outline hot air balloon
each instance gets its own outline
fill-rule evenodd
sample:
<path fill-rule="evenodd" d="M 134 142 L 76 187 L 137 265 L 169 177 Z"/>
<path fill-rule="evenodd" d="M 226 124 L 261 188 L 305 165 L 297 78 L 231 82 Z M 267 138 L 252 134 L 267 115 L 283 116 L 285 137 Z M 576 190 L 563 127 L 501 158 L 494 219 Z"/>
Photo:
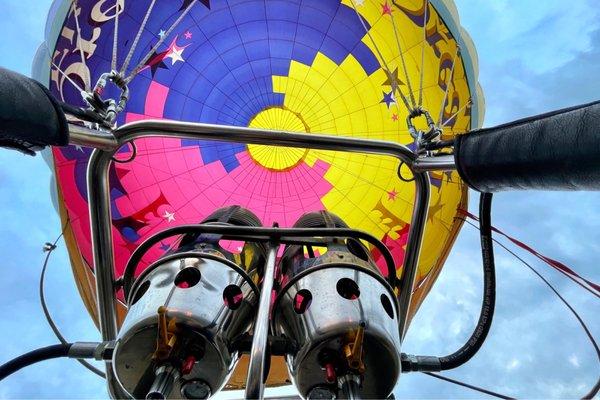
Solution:
<path fill-rule="evenodd" d="M 490 329 L 495 305 L 494 231 L 540 259 L 598 297 L 600 287 L 491 225 L 492 192 L 517 189 L 596 190 L 600 187 L 597 129 L 600 101 L 481 130 L 484 100 L 477 82 L 477 56 L 450 0 L 387 1 L 353 0 L 173 0 L 55 0 L 49 15 L 45 41 L 34 62 L 34 80 L 0 68 L 0 145 L 31 155 L 42 150 L 54 174 L 52 187 L 79 292 L 102 336 L 102 343 L 66 342 L 52 322 L 43 298 L 43 275 L 55 243 L 47 243 L 40 292 L 44 312 L 61 343 L 32 351 L 0 366 L 0 380 L 32 363 L 58 357 L 74 357 L 106 380 L 112 398 L 172 398 L 207 399 L 222 389 L 245 389 L 245 398 L 264 398 L 264 387 L 293 384 L 302 398 L 390 398 L 401 372 L 423 372 L 461 385 L 465 384 L 431 373 L 460 367 L 479 351 Z M 479 222 L 483 265 L 483 299 L 479 319 L 471 337 L 460 349 L 446 356 L 419 356 L 401 352 L 408 325 L 433 286 L 465 218 Z M 480 192 L 479 218 L 467 212 L 467 186 Z M 107 362 L 105 373 L 82 361 L 87 357 Z M 575 310 L 559 295 L 580 323 L 597 351 L 595 340 Z M 503 399 L 508 397 L 467 384 L 471 388 Z M 585 397 L 593 397 L 600 387 L 600 380 Z"/>
<path fill-rule="evenodd" d="M 119 125 L 150 118 L 309 133 L 319 133 L 396 142 L 417 149 L 417 140 L 404 123 L 412 109 L 427 110 L 441 129 L 443 140 L 481 126 L 483 118 L 483 98 L 477 80 L 477 58 L 471 40 L 460 26 L 455 6 L 448 0 L 404 2 L 346 0 L 258 1 L 55 0 L 48 18 L 45 44 L 39 49 L 34 68 L 36 78 L 47 85 L 54 95 L 67 104 L 85 106 L 82 94 L 94 90 L 99 96 L 124 100 L 114 122 Z M 264 224 L 290 228 L 305 213 L 324 210 L 339 216 L 349 227 L 367 231 L 390 249 L 398 278 L 401 274 L 413 209 L 414 188 L 409 170 L 392 157 L 323 150 L 159 137 L 135 140 L 120 148 L 110 169 L 112 226 L 116 277 L 121 277 L 132 252 L 145 240 L 163 229 L 202 221 L 217 208 L 238 205 L 252 212 Z M 78 145 L 52 149 L 46 156 L 55 174 L 55 204 L 67 228 L 65 232 L 75 278 L 83 300 L 96 323 L 97 316 L 86 171 L 92 150 Z M 462 224 L 456 211 L 467 207 L 467 189 L 456 172 L 435 172 L 430 175 L 431 203 L 409 318 L 414 314 L 436 280 Z M 173 238 L 161 242 L 144 255 L 136 274 L 174 248 Z M 275 358 L 268 385 L 286 384 L 288 376 L 281 358 Z M 367 245 L 369 254 L 386 275 L 384 256 L 375 246 Z M 242 388 L 246 377 L 241 366 L 228 383 L 230 388 Z M 120 321 L 125 314 L 123 291 L 117 293 Z M 418 129 L 428 128 L 424 118 L 414 120 Z M 114 74 L 100 85 L 95 85 L 105 73 Z"/>

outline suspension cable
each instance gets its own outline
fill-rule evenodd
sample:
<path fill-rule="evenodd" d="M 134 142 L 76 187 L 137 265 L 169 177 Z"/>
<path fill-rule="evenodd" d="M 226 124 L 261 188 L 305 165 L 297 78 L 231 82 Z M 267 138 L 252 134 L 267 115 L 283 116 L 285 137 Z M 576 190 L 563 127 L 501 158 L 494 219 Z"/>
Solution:
<path fill-rule="evenodd" d="M 572 306 L 558 291 L 545 277 L 530 264 L 511 250 L 507 248 L 504 244 L 495 239 L 492 240 L 510 254 L 512 255 L 527 267 L 543 281 L 554 293 L 575 317 L 583 329 L 593 346 L 599 361 L 600 361 L 600 349 L 595 339 L 584 321 L 576 310 Z M 600 391 L 600 375 L 594 386 L 590 390 L 590 391 L 581 398 L 585 399 L 591 399 Z M 462 219 L 476 229 L 480 229 L 476 225 L 465 219 Z"/>
<path fill-rule="evenodd" d="M 464 387 L 483 393 L 487 394 L 491 396 L 507 400 L 514 400 L 514 398 L 507 396 L 476 386 L 457 380 L 437 374 L 429 372 L 424 372 L 424 374 L 433 377 Z"/>
<path fill-rule="evenodd" d="M 531 247 L 509 235 L 496 227 L 492 226 L 491 228 L 493 232 L 497 233 L 504 237 L 517 246 L 530 253 L 542 261 L 549 266 L 556 270 L 575 283 L 598 298 L 600 298 L 600 285 L 582 277 L 570 268 L 564 264 L 540 253 Z M 459 209 L 460 213 L 476 221 L 480 220 L 477 217 L 465 210 Z"/>
<path fill-rule="evenodd" d="M 43 265 L 40 276 L 39 285 L 39 296 L 44 315 L 51 329 L 62 345 L 67 345 L 69 343 L 64 337 L 55 323 L 49 311 L 45 298 L 45 276 L 49 260 L 52 253 L 57 247 L 58 241 L 62 238 L 70 220 L 67 220 L 60 234 L 53 243 L 46 243 L 43 250 L 47 253 Z M 90 371 L 102 378 L 105 379 L 105 373 L 95 367 L 87 361 L 82 359 L 77 359 L 77 361 Z"/>

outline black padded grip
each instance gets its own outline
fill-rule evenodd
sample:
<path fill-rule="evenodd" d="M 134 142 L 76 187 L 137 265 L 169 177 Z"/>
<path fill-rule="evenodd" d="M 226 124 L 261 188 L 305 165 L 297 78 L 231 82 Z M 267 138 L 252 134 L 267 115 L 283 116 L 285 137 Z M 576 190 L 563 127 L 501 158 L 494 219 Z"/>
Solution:
<path fill-rule="evenodd" d="M 19 150 L 25 153 L 33 155 L 35 150 L 39 150 L 49 145 L 60 146 L 67 145 L 69 137 L 67 120 L 59 103 L 47 89 L 37 81 L 0 67 L 0 146 Z"/>
<path fill-rule="evenodd" d="M 458 136 L 455 142 L 455 161 L 460 175 L 470 187 L 481 192 L 495 192 L 509 190 L 600 190 L 600 101 L 519 120 L 496 127 L 477 130 L 465 135 Z"/>

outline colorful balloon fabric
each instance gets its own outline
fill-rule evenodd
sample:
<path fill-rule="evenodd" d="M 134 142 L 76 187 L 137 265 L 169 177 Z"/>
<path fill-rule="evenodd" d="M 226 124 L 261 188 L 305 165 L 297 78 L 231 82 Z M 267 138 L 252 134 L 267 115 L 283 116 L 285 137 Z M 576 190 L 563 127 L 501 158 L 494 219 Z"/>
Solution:
<path fill-rule="evenodd" d="M 405 122 L 409 107 L 422 103 L 435 119 L 444 122 L 444 139 L 480 126 L 483 116 L 483 100 L 477 82 L 476 56 L 469 38 L 461 29 L 454 5 L 448 0 L 228 0 L 55 0 L 48 19 L 46 44 L 39 50 L 33 73 L 62 100 L 73 105 L 83 105 L 80 89 L 92 88 L 101 74 L 115 69 L 130 77 L 130 99 L 117 121 L 119 125 L 145 119 L 165 119 L 387 140 L 415 147 Z M 120 276 L 132 251 L 147 237 L 178 224 L 196 223 L 219 207 L 236 204 L 251 209 L 266 225 L 290 226 L 305 212 L 326 209 L 340 216 L 349 226 L 370 232 L 390 247 L 400 276 L 413 205 L 414 184 L 398 178 L 399 161 L 389 157 L 315 150 L 191 140 L 153 138 L 137 140 L 119 150 L 110 174 L 116 277 Z M 78 285 L 91 313 L 95 316 L 92 257 L 85 171 L 92 149 L 72 146 L 53 149 L 50 161 L 55 172 L 57 202 L 64 222 L 68 221 L 67 239 Z M 466 187 L 454 173 L 431 173 L 432 198 L 415 291 L 413 314 L 433 284 L 460 228 L 456 209 L 466 207 Z M 145 256 L 145 265 L 163 255 L 173 243 L 167 241 Z M 119 91 L 109 86 L 102 96 L 116 99 Z M 373 252 L 375 258 L 383 268 L 379 253 Z M 400 169 L 409 178 L 409 170 Z"/>

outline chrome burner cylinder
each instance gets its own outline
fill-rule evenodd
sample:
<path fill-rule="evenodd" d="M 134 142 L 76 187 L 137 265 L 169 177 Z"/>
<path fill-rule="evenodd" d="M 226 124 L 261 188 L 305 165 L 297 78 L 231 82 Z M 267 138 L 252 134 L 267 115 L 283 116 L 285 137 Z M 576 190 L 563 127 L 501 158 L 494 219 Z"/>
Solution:
<path fill-rule="evenodd" d="M 345 395 L 341 383 L 344 377 L 352 376 L 358 383 L 353 386 L 353 394 L 361 398 L 386 398 L 392 392 L 401 371 L 400 356 L 400 338 L 398 326 L 398 309 L 394 294 L 361 242 L 340 239 L 333 241 L 324 248 L 307 249 L 300 246 L 289 246 L 282 257 L 279 281 L 282 288 L 275 302 L 272 320 L 272 327 L 275 334 L 287 337 L 297 343 L 298 351 L 294 354 L 289 354 L 286 360 L 291 377 L 301 396 L 305 398 L 311 393 L 320 393 L 327 389 L 342 399 Z M 331 222 L 340 228 L 339 218 L 329 215 L 325 219 L 330 222 L 324 226 L 331 227 Z"/>
<path fill-rule="evenodd" d="M 237 360 L 237 354 L 229 350 L 232 341 L 249 329 L 252 323 L 258 296 L 254 287 L 226 261 L 204 256 L 192 257 L 188 256 L 164 262 L 137 280 L 132 293 L 132 299 L 126 319 L 119 333 L 113 359 L 113 363 L 118 380 L 125 389 L 137 398 L 145 397 L 147 376 L 154 376 L 154 370 L 164 363 L 178 367 L 181 373 L 181 379 L 174 382 L 170 398 L 180 398 L 180 389 L 187 381 L 198 380 L 205 382 L 214 394 L 224 385 Z M 160 338 L 161 327 L 159 309 L 163 309 L 167 331 L 166 340 Z M 162 339 L 167 347 L 172 340 L 172 348 L 166 347 L 170 354 L 158 354 L 157 343 Z"/>
<path fill-rule="evenodd" d="M 238 355 L 232 345 L 234 340 L 250 330 L 256 310 L 258 291 L 254 281 L 258 281 L 257 272 L 265 261 L 261 246 L 246 243 L 239 253 L 229 252 L 223 248 L 219 237 L 207 235 L 199 237 L 184 237 L 180 248 L 151 265 L 136 279 L 128 300 L 128 312 L 118 336 L 113 358 L 113 367 L 118 381 L 133 398 L 157 398 L 164 394 L 164 398 L 205 399 L 216 393 L 224 386 L 238 359 Z M 175 372 L 168 375 L 173 379 L 166 381 L 161 373 L 162 369 Z M 223 221 L 208 221 L 212 222 L 228 223 Z"/>

